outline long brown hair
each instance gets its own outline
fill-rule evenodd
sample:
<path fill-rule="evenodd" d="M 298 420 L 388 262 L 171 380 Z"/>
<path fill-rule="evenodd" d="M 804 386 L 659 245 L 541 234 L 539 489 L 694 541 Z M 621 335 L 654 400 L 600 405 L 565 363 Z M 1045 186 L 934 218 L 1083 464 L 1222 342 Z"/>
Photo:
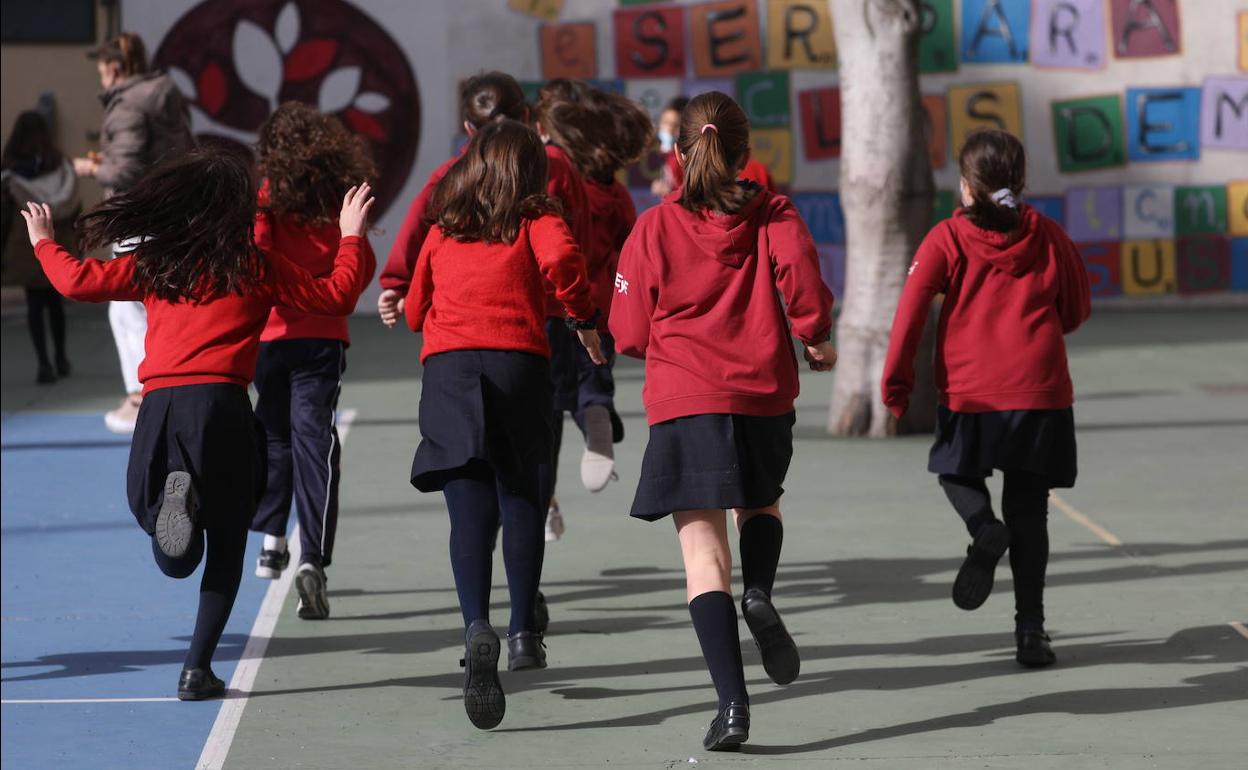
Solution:
<path fill-rule="evenodd" d="M 737 184 L 737 175 L 747 156 L 750 138 L 749 122 L 744 112 L 732 98 L 721 92 L 711 91 L 692 98 L 682 112 L 677 148 L 684 156 L 684 178 L 679 203 L 691 212 L 709 209 L 723 213 L 733 213 L 741 209 L 757 191 L 755 186 Z"/>
<path fill-rule="evenodd" d="M 993 194 L 1000 190 L 1008 190 L 1016 200 L 1020 199 L 1026 180 L 1026 155 L 1022 143 L 1010 133 L 996 129 L 980 129 L 969 135 L 959 154 L 959 165 L 962 178 L 966 180 L 972 197 L 971 205 L 963 207 L 969 220 L 979 228 L 1001 232 L 1012 232 L 1022 224 L 1022 212 L 1018 204 L 1011 206 L 993 200 Z"/>
<path fill-rule="evenodd" d="M 506 118 L 521 121 L 526 120 L 528 108 L 523 91 L 518 82 L 509 74 L 497 71 L 489 71 L 473 76 L 462 83 L 460 89 L 460 119 L 478 129 L 491 122 Z"/>
<path fill-rule="evenodd" d="M 565 94 L 550 93 L 539 103 L 538 118 L 551 140 L 565 151 L 581 174 L 603 184 L 609 184 L 620 169 L 638 160 L 654 141 L 654 129 L 648 114 L 635 102 L 625 97 L 593 88 L 571 92 L 576 98 L 564 98 Z"/>
<path fill-rule="evenodd" d="M 254 289 L 265 265 L 254 243 L 253 227 L 256 210 L 256 189 L 251 166 L 242 152 L 219 146 L 192 150 L 154 168 L 126 192 L 113 196 L 77 220 L 83 251 L 136 238 L 134 284 L 144 293 L 168 301 L 203 302 L 229 293 L 244 294 Z"/>
<path fill-rule="evenodd" d="M 431 199 L 427 217 L 447 235 L 461 242 L 513 243 L 518 236 L 522 220 L 548 213 L 560 213 L 559 203 L 545 194 L 547 179 L 547 158 L 540 138 L 532 128 L 518 121 L 504 119 L 486 124 L 470 140 L 461 159 L 455 163 L 436 187 Z"/>
<path fill-rule="evenodd" d="M 374 178 L 376 172 L 367 146 L 363 139 L 349 131 L 336 117 L 324 115 L 313 107 L 300 102 L 289 101 L 280 105 L 269 117 L 261 128 L 257 148 L 259 174 L 268 180 L 268 210 L 280 217 L 291 216 L 303 222 L 320 225 L 336 221 L 345 192 L 361 180 Z"/>
<path fill-rule="evenodd" d="M 96 49 L 98 58 L 103 61 L 117 63 L 119 67 L 119 73 L 123 78 L 147 73 L 149 66 L 145 46 L 141 37 L 134 33 L 124 32 L 116 37 L 109 40 L 103 45 Z"/>

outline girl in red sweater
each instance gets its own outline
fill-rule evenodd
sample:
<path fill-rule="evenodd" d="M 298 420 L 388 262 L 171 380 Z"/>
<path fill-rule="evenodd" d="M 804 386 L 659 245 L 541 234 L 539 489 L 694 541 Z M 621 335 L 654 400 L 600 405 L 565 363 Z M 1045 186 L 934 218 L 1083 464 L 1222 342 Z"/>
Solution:
<path fill-rule="evenodd" d="M 1072 407 L 1073 395 L 1063 338 L 1086 320 L 1090 312 L 1090 284 L 1079 254 L 1060 226 L 1021 201 L 1026 161 L 1022 144 L 1006 131 L 986 130 L 969 136 L 960 154 L 962 208 L 931 231 L 919 247 L 896 312 L 882 383 L 883 401 L 898 418 L 905 412 L 913 386 L 915 355 L 933 297 L 943 292 L 936 347 L 935 381 L 940 401 L 936 439 L 928 464 L 973 538 L 952 589 L 955 605 L 970 611 L 982 605 L 992 590 L 996 564 L 1008 548 L 1015 592 L 1017 661 L 1028 667 L 1048 666 L 1056 660 L 1044 630 L 1043 593 L 1048 555 L 1047 500 L 1051 487 L 1073 487 L 1076 475 L 1076 447 Z M 995 518 L 985 480 L 996 469 L 1003 471 L 1002 522 Z"/>
<path fill-rule="evenodd" d="M 807 362 L 816 371 L 830 371 L 837 357 L 830 344 L 832 297 L 820 277 L 816 246 L 792 202 L 737 176 L 749 158 L 749 124 L 741 108 L 725 94 L 712 92 L 695 97 L 683 112 L 676 148 L 685 170 L 684 185 L 639 218 L 621 253 L 609 326 L 620 352 L 646 359 L 643 398 L 651 431 L 631 515 L 651 521 L 673 514 L 684 559 L 690 615 L 719 699 L 719 709 L 703 742 L 708 750 L 733 750 L 748 738 L 750 717 L 730 581 L 731 560 L 724 510 L 733 509 L 739 533 L 744 591 L 741 608 L 769 675 L 778 685 L 794 681 L 799 670 L 799 654 L 771 600 L 783 533 L 779 503 L 791 455 L 798 370 L 791 337 L 801 340 Z"/>
<path fill-rule="evenodd" d="M 548 93 L 541 106 L 541 116 L 551 144 L 562 148 L 583 178 L 591 227 L 587 242 L 583 244 L 594 301 L 604 316 L 599 329 L 608 363 L 597 367 L 590 360 L 571 332 L 556 320 L 547 323 L 556 380 L 556 445 L 563 422 L 563 410 L 570 411 L 587 442 L 581 461 L 581 483 L 591 492 L 601 491 L 614 476 L 614 445 L 623 439 L 623 425 L 614 407 L 614 346 L 606 327 L 620 250 L 637 218 L 631 194 L 615 177 L 622 168 L 638 160 L 651 144 L 653 128 L 647 112 L 630 99 L 566 80 L 570 87 L 564 91 Z"/>
<path fill-rule="evenodd" d="M 594 363 L 604 363 L 596 327 L 599 317 L 592 301 L 582 253 L 546 189 L 546 155 L 537 133 L 520 122 L 506 120 L 488 123 L 472 137 L 463 155 L 434 190 L 429 211 L 434 223 L 419 255 L 404 309 L 409 328 L 423 333 L 423 371 L 419 418 L 422 439 L 413 462 L 411 482 L 420 492 L 443 491 L 450 518 L 450 558 L 465 627 L 464 707 L 471 722 L 481 730 L 497 726 L 504 714 L 505 698 L 496 673 L 501 641 L 489 622 L 492 551 L 501 521 L 503 554 L 511 602 L 508 645 L 510 671 L 545 667 L 545 651 L 535 612 L 544 548 L 543 524 L 549 495 L 552 454 L 550 352 L 544 331 L 545 281 L 549 283 Z"/>
<path fill-rule="evenodd" d="M 236 596 L 242 573 L 247 531 L 265 482 L 263 439 L 246 390 L 255 370 L 259 338 L 274 305 L 335 316 L 351 311 L 372 268 L 360 241 L 372 200 L 367 184 L 347 191 L 339 218 L 342 235 L 330 274 L 318 278 L 276 253 L 259 252 L 252 238 L 256 193 L 250 165 L 234 153 L 214 148 L 193 151 L 155 170 L 127 192 L 113 197 L 81 218 L 83 250 L 136 237 L 137 249 L 108 262 L 76 259 L 54 241 L 49 207 L 34 204 L 24 213 L 35 252 L 53 285 L 66 297 L 83 301 L 143 301 L 149 318 L 145 358 L 138 372 L 145 389 L 130 453 L 126 484 L 131 511 L 150 538 L 156 563 L 167 576 L 184 579 L 194 571 L 207 549 L 197 619 L 176 694 L 185 701 L 221 697 L 225 684 L 210 671 L 211 660 Z"/>
<path fill-rule="evenodd" d="M 329 616 L 324 568 L 330 565 L 337 526 L 341 447 L 336 427 L 336 413 L 349 336 L 346 316 L 320 316 L 275 306 L 262 333 L 255 380 L 258 395 L 256 414 L 266 430 L 268 482 L 251 527 L 265 536 L 255 573 L 261 578 L 277 579 L 290 561 L 286 538 L 292 498 L 297 508 L 301 549 L 295 585 L 299 595 L 298 617 L 319 620 Z M 317 276 L 330 272 L 341 235 L 336 215 L 341 197 L 356 180 L 370 178 L 375 172 L 364 143 L 336 120 L 301 102 L 284 102 L 261 127 L 257 149 L 262 182 L 254 237 L 262 252 L 276 252 Z M 365 237 L 360 244 L 373 257 Z"/>

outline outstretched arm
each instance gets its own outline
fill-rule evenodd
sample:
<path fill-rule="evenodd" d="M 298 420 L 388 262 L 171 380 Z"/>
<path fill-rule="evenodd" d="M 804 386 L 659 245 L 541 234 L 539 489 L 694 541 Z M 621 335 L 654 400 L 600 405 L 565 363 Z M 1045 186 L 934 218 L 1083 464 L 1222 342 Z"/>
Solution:
<path fill-rule="evenodd" d="M 362 237 L 373 201 L 369 185 L 364 182 L 359 188 L 353 187 L 346 194 L 340 219 L 341 238 L 333 269 L 327 276 L 317 277 L 275 252 L 268 254 L 269 282 L 273 289 L 275 304 L 306 312 L 327 315 L 345 315 L 351 313 L 375 266 L 375 261 L 366 241 Z"/>
<path fill-rule="evenodd" d="M 31 243 L 48 279 L 59 293 L 71 299 L 87 302 L 100 302 L 112 300 L 143 300 L 143 295 L 134 282 L 134 256 L 128 255 L 105 262 L 89 258 L 80 261 L 53 240 L 54 229 L 50 206 L 32 203 L 21 212 L 26 222 Z"/>
<path fill-rule="evenodd" d="M 949 274 L 949 263 L 939 239 L 947 237 L 944 225 L 931 231 L 919 247 L 902 293 L 894 319 L 881 384 L 883 402 L 897 418 L 907 410 L 915 378 L 915 360 L 932 301 L 936 294 L 945 290 Z"/>

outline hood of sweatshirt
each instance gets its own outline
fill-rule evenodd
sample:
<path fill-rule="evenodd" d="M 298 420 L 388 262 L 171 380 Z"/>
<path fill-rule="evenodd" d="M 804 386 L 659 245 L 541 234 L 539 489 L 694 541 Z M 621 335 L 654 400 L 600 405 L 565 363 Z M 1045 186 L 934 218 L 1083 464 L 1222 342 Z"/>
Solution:
<path fill-rule="evenodd" d="M 1023 219 L 1020 231 L 1013 233 L 1004 233 L 980 228 L 973 224 L 962 209 L 958 209 L 951 221 L 957 239 L 967 258 L 978 258 L 1013 276 L 1020 276 L 1028 272 L 1032 267 L 1046 252 L 1043 241 L 1045 237 L 1039 213 L 1033 208 L 1024 204 L 1022 208 Z"/>
<path fill-rule="evenodd" d="M 66 158 L 58 168 L 32 178 L 27 178 L 17 174 L 4 173 L 4 180 L 24 208 L 25 201 L 34 201 L 48 204 L 52 210 L 53 220 L 60 220 L 75 214 L 79 206 L 79 200 L 77 180 L 71 161 Z"/>
<path fill-rule="evenodd" d="M 664 198 L 664 203 L 670 203 L 669 211 L 704 255 L 731 267 L 740 267 L 757 246 L 758 232 L 763 223 L 760 216 L 766 199 L 771 195 L 762 189 L 739 211 L 733 214 L 720 214 L 708 211 L 692 212 L 680 205 L 679 201 L 681 190 L 677 189 Z"/>

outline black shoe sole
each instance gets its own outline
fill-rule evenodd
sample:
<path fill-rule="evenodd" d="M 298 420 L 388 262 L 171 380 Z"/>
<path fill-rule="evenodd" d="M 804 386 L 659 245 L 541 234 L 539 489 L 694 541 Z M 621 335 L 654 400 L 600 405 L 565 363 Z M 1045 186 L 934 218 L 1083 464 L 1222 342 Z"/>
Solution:
<path fill-rule="evenodd" d="M 199 701 L 215 699 L 223 697 L 226 693 L 226 689 L 223 682 L 222 685 L 218 687 L 207 688 L 202 690 L 179 690 L 176 697 L 181 701 Z"/>
<path fill-rule="evenodd" d="M 301 602 L 297 614 L 300 619 L 309 620 L 320 620 L 329 618 L 330 610 L 326 594 L 326 587 L 324 579 L 317 570 L 300 570 L 296 576 L 295 583 Z"/>
<path fill-rule="evenodd" d="M 478 631 L 469 638 L 466 647 L 465 664 L 464 707 L 470 721 L 477 728 L 487 730 L 495 727 L 503 720 L 506 705 L 505 696 L 498 678 L 497 665 L 500 652 L 500 639 L 493 631 Z"/>
<path fill-rule="evenodd" d="M 165 485 L 164 496 L 156 521 L 155 532 L 158 546 L 163 554 L 171 558 L 178 559 L 185 557 L 190 549 L 195 529 L 192 510 L 192 485 L 190 475 L 183 471 L 175 471 L 168 474 Z"/>
<path fill-rule="evenodd" d="M 509 656 L 508 663 L 508 670 L 512 672 L 547 668 L 547 660 L 543 657 L 531 655 Z"/>
<path fill-rule="evenodd" d="M 704 741 L 704 749 L 708 751 L 738 751 L 742 745 L 748 741 L 749 735 L 748 729 L 741 727 L 728 727 L 721 735 L 717 735 L 714 740 Z"/>
<path fill-rule="evenodd" d="M 749 629 L 759 649 L 765 671 L 776 684 L 787 685 L 796 679 L 800 671 L 800 655 L 794 642 L 773 604 L 768 600 L 756 599 L 747 603 L 743 602 L 742 611 Z"/>
<path fill-rule="evenodd" d="M 1029 653 L 1017 652 L 1016 657 L 1017 663 L 1026 668 L 1033 669 L 1044 668 L 1056 664 L 1056 656 L 1051 653 L 1046 654 L 1042 653 Z"/>
<path fill-rule="evenodd" d="M 1010 545 L 1010 531 L 1005 525 L 998 523 L 984 525 L 985 529 L 976 537 L 971 549 L 959 570 L 952 589 L 952 599 L 956 606 L 964 610 L 974 610 L 982 606 L 992 592 L 997 564 Z"/>

